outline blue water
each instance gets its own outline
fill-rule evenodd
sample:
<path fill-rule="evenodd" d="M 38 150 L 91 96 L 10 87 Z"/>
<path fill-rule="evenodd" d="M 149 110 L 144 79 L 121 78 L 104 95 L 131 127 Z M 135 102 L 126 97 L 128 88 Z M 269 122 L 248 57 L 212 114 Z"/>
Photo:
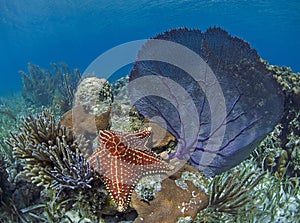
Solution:
<path fill-rule="evenodd" d="M 99 55 L 112 47 L 129 41 L 151 37 L 168 29 L 185 26 L 205 30 L 211 26 L 220 26 L 225 29 L 231 34 L 242 38 L 249 42 L 253 48 L 257 49 L 261 57 L 273 64 L 290 66 L 295 71 L 300 71 L 299 55 L 300 49 L 300 0 L 210 0 L 186 0 L 180 1 L 172 0 L 162 1 L 134 0 L 121 1 L 111 0 L 107 1 L 91 0 L 53 0 L 49 1 L 33 0 L 0 0 L 0 95 L 10 94 L 21 89 L 21 77 L 17 71 L 27 69 L 27 63 L 31 62 L 45 68 L 49 68 L 49 63 L 64 61 L 73 68 L 77 67 L 82 71 Z"/>

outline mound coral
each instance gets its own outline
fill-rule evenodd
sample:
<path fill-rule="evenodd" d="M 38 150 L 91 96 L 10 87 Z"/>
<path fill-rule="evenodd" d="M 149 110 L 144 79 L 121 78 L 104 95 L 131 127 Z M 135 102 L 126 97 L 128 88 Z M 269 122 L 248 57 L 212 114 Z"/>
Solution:
<path fill-rule="evenodd" d="M 113 101 L 113 97 L 112 90 L 110 85 L 106 79 L 100 79 L 96 77 L 87 77 L 82 80 L 78 86 L 75 95 L 75 106 L 77 105 L 81 105 L 87 111 L 92 114 L 102 114 L 103 112 L 107 112 L 108 109 Z"/>

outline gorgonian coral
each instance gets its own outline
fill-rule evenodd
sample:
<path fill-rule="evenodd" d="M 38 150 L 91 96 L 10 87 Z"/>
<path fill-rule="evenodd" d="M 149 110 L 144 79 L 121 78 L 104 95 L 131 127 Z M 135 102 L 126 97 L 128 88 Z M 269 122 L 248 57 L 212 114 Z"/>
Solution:
<path fill-rule="evenodd" d="M 175 29 L 157 36 L 145 44 L 140 51 L 130 75 L 129 90 L 131 99 L 139 113 L 148 118 L 153 118 L 166 127 L 178 140 L 177 150 L 173 156 L 189 160 L 191 164 L 204 171 L 209 177 L 227 170 L 236 165 L 246 158 L 266 135 L 271 132 L 280 119 L 283 111 L 283 96 L 280 88 L 256 52 L 249 44 L 238 38 L 230 36 L 227 32 L 219 28 L 211 28 L 204 32 L 197 30 L 189 30 L 184 29 Z"/>
<path fill-rule="evenodd" d="M 14 157 L 22 160 L 24 164 L 24 169 L 22 173 L 26 175 L 31 181 L 39 186 L 49 186 L 60 189 L 67 188 L 91 188 L 90 184 L 93 178 L 91 171 L 80 151 L 79 144 L 76 142 L 72 131 L 61 125 L 56 121 L 54 116 L 49 112 L 51 111 L 45 109 L 41 114 L 34 117 L 30 116 L 24 119 L 18 132 L 11 133 L 11 138 L 7 142 L 13 149 L 13 153 Z"/>
<path fill-rule="evenodd" d="M 36 103 L 34 104 L 41 105 L 45 105 L 50 104 L 53 98 L 54 93 L 55 89 L 55 80 L 54 76 L 51 72 L 41 68 L 35 64 L 29 63 L 28 66 L 28 74 L 27 74 L 23 71 L 19 71 L 22 76 L 23 88 L 22 95 L 27 102 Z"/>
<path fill-rule="evenodd" d="M 22 95 L 26 102 L 37 105 L 43 105 L 47 106 L 52 105 L 63 112 L 65 112 L 71 108 L 73 101 L 74 96 L 74 92 L 81 78 L 81 75 L 78 69 L 74 69 L 74 71 L 71 71 L 67 64 L 63 63 L 59 65 L 52 63 L 51 65 L 54 70 L 49 70 L 41 68 L 37 65 L 30 63 L 28 65 L 28 74 L 21 70 L 22 80 L 23 84 Z"/>

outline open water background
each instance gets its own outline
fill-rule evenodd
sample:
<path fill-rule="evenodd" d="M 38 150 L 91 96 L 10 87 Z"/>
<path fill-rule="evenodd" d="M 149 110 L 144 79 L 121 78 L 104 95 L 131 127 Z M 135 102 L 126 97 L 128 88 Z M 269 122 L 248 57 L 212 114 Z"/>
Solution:
<path fill-rule="evenodd" d="M 185 26 L 191 28 L 198 28 L 204 31 L 211 26 L 219 26 L 225 29 L 232 35 L 240 37 L 249 42 L 251 46 L 257 50 L 261 57 L 273 64 L 290 66 L 296 72 L 300 72 L 300 0 L 185 0 L 179 1 L 173 0 L 157 1 L 144 0 L 136 1 L 131 0 L 123 1 L 111 0 L 107 1 L 91 0 L 82 1 L 78 0 L 13 0 L 0 0 L 0 95 L 9 95 L 21 90 L 21 77 L 18 71 L 22 70 L 27 71 L 27 63 L 31 62 L 45 68 L 50 68 L 49 62 L 66 62 L 72 68 L 78 67 L 82 72 L 100 54 L 113 47 L 128 41 L 152 37 L 166 30 Z"/>

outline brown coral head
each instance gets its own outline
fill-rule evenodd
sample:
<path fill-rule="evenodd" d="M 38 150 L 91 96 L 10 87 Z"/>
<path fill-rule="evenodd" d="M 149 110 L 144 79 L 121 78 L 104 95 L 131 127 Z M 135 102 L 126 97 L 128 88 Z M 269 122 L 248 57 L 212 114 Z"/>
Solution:
<path fill-rule="evenodd" d="M 107 111 L 101 114 L 97 115 L 91 114 L 87 111 L 80 105 L 78 105 L 73 107 L 73 109 L 65 113 L 62 118 L 60 124 L 64 126 L 68 127 L 74 131 L 77 134 L 86 136 L 88 138 L 95 138 L 97 134 L 97 131 L 102 130 L 108 129 L 110 125 L 110 108 L 107 108 Z"/>

